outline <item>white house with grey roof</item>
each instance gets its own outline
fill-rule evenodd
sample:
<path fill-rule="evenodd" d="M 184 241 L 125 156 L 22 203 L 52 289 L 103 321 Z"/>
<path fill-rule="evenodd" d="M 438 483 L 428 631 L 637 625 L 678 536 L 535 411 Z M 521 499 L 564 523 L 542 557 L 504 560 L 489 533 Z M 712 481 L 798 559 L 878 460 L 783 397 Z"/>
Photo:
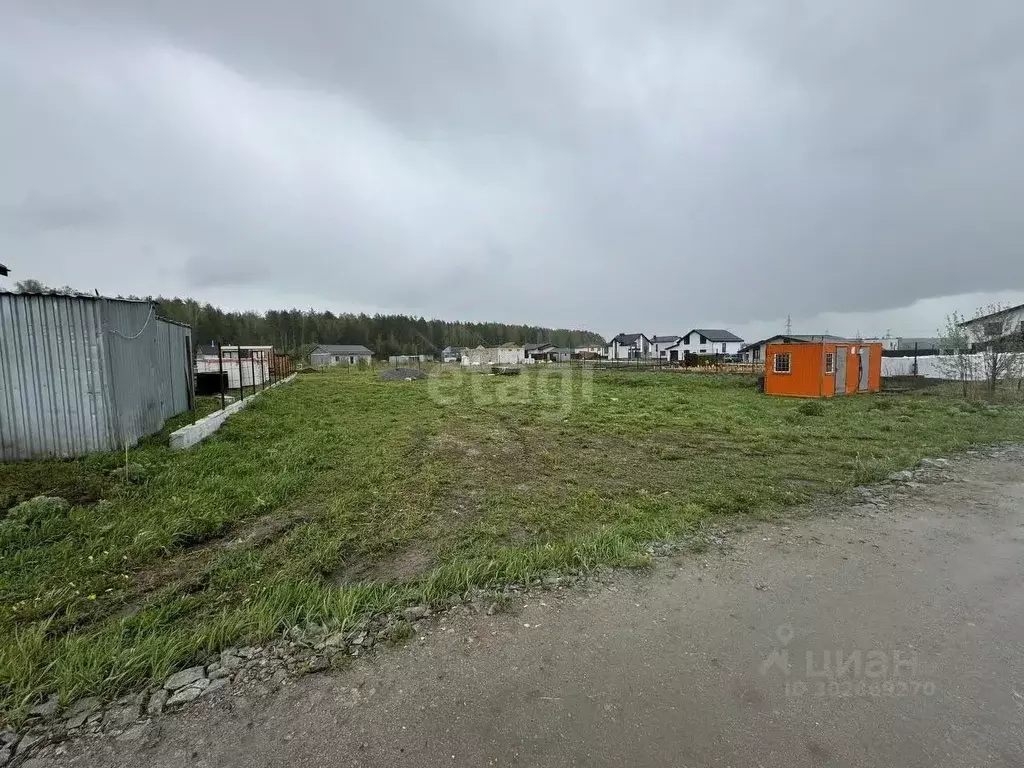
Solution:
<path fill-rule="evenodd" d="M 642 333 L 634 333 L 630 334 L 620 333 L 611 340 L 607 346 L 607 360 L 625 360 L 646 359 L 651 356 L 652 344 L 651 339 Z"/>
<path fill-rule="evenodd" d="M 459 362 L 461 360 L 462 352 L 462 347 L 456 346 L 446 346 L 441 353 L 441 359 L 443 363 Z"/>
<path fill-rule="evenodd" d="M 1024 304 L 998 309 L 996 311 L 969 319 L 959 323 L 959 327 L 965 329 L 973 350 L 985 349 L 993 344 L 1004 343 L 1011 340 L 1018 342 L 1024 339 Z"/>
<path fill-rule="evenodd" d="M 315 346 L 310 355 L 310 362 L 313 367 L 322 367 L 344 365 L 352 365 L 371 364 L 373 352 L 364 346 L 360 345 L 330 344 L 322 344 Z"/>
<path fill-rule="evenodd" d="M 526 358 L 546 360 L 548 355 L 556 346 L 548 342 L 534 342 L 532 343 L 527 343 L 523 345 L 524 354 Z"/>
<path fill-rule="evenodd" d="M 721 329 L 694 328 L 683 336 L 682 348 L 685 353 L 704 355 L 734 355 L 739 353 L 743 345 L 743 339 L 727 330 Z"/>
<path fill-rule="evenodd" d="M 681 360 L 683 357 L 683 349 L 682 345 L 683 337 L 678 335 L 666 335 L 652 337 L 652 357 L 658 358 L 663 360 L 672 361 Z"/>

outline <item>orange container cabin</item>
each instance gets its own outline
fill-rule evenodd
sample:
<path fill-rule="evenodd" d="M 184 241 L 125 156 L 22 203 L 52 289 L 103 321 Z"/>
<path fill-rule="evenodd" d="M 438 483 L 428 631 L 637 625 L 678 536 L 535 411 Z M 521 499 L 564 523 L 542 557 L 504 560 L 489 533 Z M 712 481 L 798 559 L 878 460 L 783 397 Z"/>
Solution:
<path fill-rule="evenodd" d="M 769 344 L 766 351 L 765 370 L 765 393 L 771 395 L 811 398 L 829 397 L 867 392 L 878 392 L 881 387 L 881 370 L 882 348 L 880 343 L 832 342 Z"/>

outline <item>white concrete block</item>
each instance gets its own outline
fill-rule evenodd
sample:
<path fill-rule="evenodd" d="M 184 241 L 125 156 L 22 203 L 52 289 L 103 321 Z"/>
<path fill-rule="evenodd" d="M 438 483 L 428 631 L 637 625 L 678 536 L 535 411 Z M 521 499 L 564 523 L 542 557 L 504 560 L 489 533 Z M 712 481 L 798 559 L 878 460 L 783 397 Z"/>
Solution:
<path fill-rule="evenodd" d="M 242 400 L 239 400 L 191 424 L 174 431 L 170 436 L 170 450 L 183 450 L 198 444 L 216 432 L 229 416 L 242 409 L 262 394 L 262 390 Z M 276 387 L 294 380 L 296 373 L 273 384 L 270 388 Z"/>

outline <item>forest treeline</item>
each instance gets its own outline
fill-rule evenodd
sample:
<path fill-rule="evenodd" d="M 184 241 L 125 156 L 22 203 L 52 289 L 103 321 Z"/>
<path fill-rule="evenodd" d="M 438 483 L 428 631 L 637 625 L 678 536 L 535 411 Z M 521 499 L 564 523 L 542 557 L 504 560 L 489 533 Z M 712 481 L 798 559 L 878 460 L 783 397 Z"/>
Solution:
<path fill-rule="evenodd" d="M 328 311 L 273 310 L 265 312 L 227 312 L 211 305 L 180 298 L 156 298 L 161 316 L 191 325 L 195 344 L 203 344 L 217 341 L 246 344 L 273 344 L 277 349 L 305 355 L 312 346 L 319 343 L 362 344 L 379 356 L 402 354 L 437 354 L 446 346 L 496 345 L 508 342 L 525 342 L 547 341 L 558 346 L 579 345 L 585 343 L 604 343 L 601 335 L 587 331 L 498 323 L 455 322 L 398 315 L 335 314 Z"/>
<path fill-rule="evenodd" d="M 309 310 L 271 310 L 264 313 L 225 311 L 208 303 L 201 303 L 192 299 L 158 297 L 154 299 L 160 316 L 190 325 L 195 345 L 217 342 L 239 344 L 272 344 L 280 351 L 305 356 L 315 344 L 362 344 L 379 356 L 402 354 L 436 354 L 448 346 L 496 345 L 508 342 L 524 343 L 546 341 L 561 347 L 604 342 L 599 334 L 583 330 L 553 329 L 537 326 L 496 323 L 455 322 L 400 315 L 371 315 Z M 67 294 L 77 293 L 72 287 L 50 288 L 33 279 L 16 283 L 16 291 L 28 293 L 48 292 Z"/>

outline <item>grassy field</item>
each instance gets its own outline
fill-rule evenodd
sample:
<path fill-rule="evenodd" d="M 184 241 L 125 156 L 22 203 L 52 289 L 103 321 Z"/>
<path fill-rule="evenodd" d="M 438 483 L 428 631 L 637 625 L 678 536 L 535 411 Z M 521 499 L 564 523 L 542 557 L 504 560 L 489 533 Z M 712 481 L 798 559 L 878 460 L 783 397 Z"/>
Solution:
<path fill-rule="evenodd" d="M 173 455 L 165 448 L 168 429 L 129 453 L 132 472 L 123 472 L 124 455 L 0 465 L 0 623 L 0 709 L 16 722 L 40 695 L 57 690 L 65 702 L 86 694 L 117 695 L 229 644 L 257 640 L 308 620 L 339 627 L 368 613 L 562 570 L 585 570 L 599 564 L 642 565 L 645 541 L 680 537 L 711 516 L 739 513 L 766 516 L 810 498 L 878 479 L 925 456 L 949 453 L 980 443 L 1024 440 L 1024 409 L 985 407 L 939 393 L 863 396 L 816 403 L 758 395 L 749 377 L 600 371 L 589 380 L 533 373 L 510 377 L 444 373 L 429 381 L 383 382 L 366 370 L 306 375 L 265 395 L 199 448 Z M 38 494 L 62 496 L 74 506 L 16 518 L 2 510 Z"/>

